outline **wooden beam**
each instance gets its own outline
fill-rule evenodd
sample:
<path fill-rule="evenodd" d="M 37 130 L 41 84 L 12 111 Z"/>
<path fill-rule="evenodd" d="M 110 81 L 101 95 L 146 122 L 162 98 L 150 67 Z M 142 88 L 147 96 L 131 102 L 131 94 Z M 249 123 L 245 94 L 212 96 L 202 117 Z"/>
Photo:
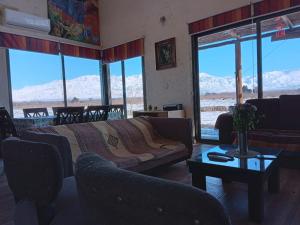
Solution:
<path fill-rule="evenodd" d="M 242 78 L 242 64 L 241 47 L 241 43 L 238 38 L 235 45 L 235 49 L 236 67 L 236 96 L 237 104 L 239 104 L 243 103 L 243 93 L 242 89 L 243 85 Z"/>

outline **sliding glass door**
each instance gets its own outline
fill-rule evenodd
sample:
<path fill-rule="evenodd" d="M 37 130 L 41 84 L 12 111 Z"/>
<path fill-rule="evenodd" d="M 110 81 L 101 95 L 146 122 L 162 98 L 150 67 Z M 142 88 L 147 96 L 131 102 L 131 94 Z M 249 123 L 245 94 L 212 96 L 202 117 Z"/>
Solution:
<path fill-rule="evenodd" d="M 198 38 L 199 91 L 200 103 L 200 127 L 201 139 L 210 140 L 219 140 L 218 130 L 214 126 L 219 115 L 230 111 L 230 107 L 238 103 L 242 103 L 246 100 L 257 96 L 257 86 L 256 45 L 256 28 L 255 24 L 249 25 L 220 32 Z"/>

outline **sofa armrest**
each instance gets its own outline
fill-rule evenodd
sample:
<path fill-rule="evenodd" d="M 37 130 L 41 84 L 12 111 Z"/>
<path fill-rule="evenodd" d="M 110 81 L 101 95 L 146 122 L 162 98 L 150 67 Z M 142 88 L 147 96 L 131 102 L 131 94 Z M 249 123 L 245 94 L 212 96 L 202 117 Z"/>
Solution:
<path fill-rule="evenodd" d="M 191 155 L 192 153 L 193 149 L 193 145 L 192 124 L 192 120 L 190 119 L 176 118 L 164 118 L 150 117 L 149 120 L 153 127 L 158 133 L 160 135 L 165 138 L 168 138 L 173 140 L 182 142 L 187 148 L 189 151 Z"/>
<path fill-rule="evenodd" d="M 232 135 L 233 129 L 233 117 L 232 113 L 224 113 L 220 115 L 219 115 L 216 122 L 215 127 L 215 128 L 219 130 L 219 140 L 220 144 L 232 144 L 234 139 L 234 136 Z"/>

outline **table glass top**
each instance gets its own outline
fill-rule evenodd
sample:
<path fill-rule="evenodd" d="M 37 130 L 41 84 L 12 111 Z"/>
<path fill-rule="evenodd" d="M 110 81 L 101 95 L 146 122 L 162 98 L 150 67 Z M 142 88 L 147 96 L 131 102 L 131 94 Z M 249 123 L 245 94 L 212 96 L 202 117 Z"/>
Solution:
<path fill-rule="evenodd" d="M 231 150 L 233 150 L 237 149 L 237 147 L 224 145 L 225 146 L 217 146 L 208 150 L 204 151 L 193 157 L 192 157 L 191 161 L 194 162 L 208 165 L 214 165 L 222 167 L 228 167 L 237 169 L 255 171 L 259 172 L 263 172 L 267 170 L 267 169 L 272 163 L 277 158 L 273 159 L 262 159 L 254 158 L 242 159 L 236 158 L 234 157 L 232 161 L 223 162 L 215 161 L 211 160 L 208 156 L 207 154 L 212 152 L 225 153 Z M 257 151 L 258 152 L 262 154 L 260 155 L 271 155 L 276 156 L 278 157 L 281 152 L 281 150 L 276 150 L 264 148 L 249 148 L 249 150 Z"/>

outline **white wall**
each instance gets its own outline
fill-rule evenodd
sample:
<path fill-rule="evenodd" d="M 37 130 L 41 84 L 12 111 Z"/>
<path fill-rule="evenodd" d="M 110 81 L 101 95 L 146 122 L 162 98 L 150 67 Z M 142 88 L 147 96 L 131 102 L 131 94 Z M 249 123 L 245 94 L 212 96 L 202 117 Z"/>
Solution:
<path fill-rule="evenodd" d="M 249 4 L 249 0 L 100 0 L 100 10 L 101 34 L 102 44 L 104 48 L 108 48 L 145 36 L 145 67 L 148 104 L 160 107 L 164 104 L 169 103 L 183 103 L 189 117 L 193 117 L 192 77 L 191 39 L 188 33 L 188 23 Z M 156 71 L 155 64 L 155 52 L 154 43 L 172 37 L 176 37 L 177 51 L 177 67 L 172 69 Z M 163 25 L 159 22 L 162 16 L 166 16 L 166 23 Z"/>
<path fill-rule="evenodd" d="M 13 8 L 13 9 L 28 13 L 38 16 L 45 17 L 47 18 L 48 17 L 47 10 L 47 0 L 0 0 L 0 5 L 4 5 L 4 6 Z"/>
<path fill-rule="evenodd" d="M 4 6 L 7 7 L 39 16 L 43 17 L 47 17 L 47 0 L 0 0 L 0 7 Z M 5 54 L 5 50 L 0 48 L 0 106 L 4 106 L 9 110 L 10 110 L 9 101 L 8 77 L 7 70 Z"/>

